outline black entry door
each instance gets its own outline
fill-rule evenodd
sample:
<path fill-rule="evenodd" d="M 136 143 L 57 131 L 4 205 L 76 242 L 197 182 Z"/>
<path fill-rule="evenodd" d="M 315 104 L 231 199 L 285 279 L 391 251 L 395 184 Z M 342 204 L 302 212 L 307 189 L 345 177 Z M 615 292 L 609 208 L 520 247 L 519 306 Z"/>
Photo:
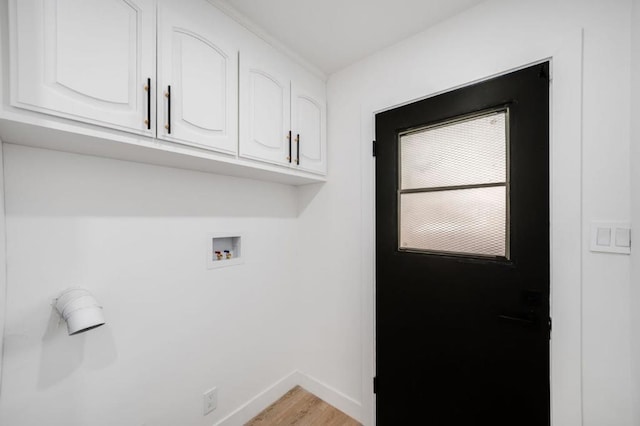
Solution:
<path fill-rule="evenodd" d="M 550 413 L 549 362 L 549 63 L 540 64 L 376 115 L 376 425 L 433 425 L 548 426 Z"/>

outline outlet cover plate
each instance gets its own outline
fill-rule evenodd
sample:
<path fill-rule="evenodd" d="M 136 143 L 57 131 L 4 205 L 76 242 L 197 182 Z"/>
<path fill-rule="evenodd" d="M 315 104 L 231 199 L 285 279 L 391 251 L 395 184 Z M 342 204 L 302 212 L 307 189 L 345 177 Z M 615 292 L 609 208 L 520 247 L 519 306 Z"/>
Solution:
<path fill-rule="evenodd" d="M 217 388 L 215 387 L 203 393 L 203 415 L 207 415 L 213 411 L 217 408 Z"/>

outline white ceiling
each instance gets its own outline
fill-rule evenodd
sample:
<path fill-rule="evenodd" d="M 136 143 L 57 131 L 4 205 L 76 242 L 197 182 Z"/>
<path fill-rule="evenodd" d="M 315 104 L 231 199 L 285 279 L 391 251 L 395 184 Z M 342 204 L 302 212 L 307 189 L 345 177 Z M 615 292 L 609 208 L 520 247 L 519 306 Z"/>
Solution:
<path fill-rule="evenodd" d="M 477 4 L 483 0 L 227 0 L 225 1 L 287 47 L 326 73 L 330 74 L 380 49 L 391 45 Z"/>

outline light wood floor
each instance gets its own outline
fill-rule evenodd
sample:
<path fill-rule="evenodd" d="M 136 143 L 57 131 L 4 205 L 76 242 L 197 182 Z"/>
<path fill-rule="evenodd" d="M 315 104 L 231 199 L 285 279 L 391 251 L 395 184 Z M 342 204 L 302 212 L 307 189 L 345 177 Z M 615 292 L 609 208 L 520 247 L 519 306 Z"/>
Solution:
<path fill-rule="evenodd" d="M 300 426 L 314 425 L 321 426 L 361 426 L 358 422 L 299 386 L 297 386 L 288 392 L 281 398 L 273 404 L 264 410 L 244 426 L 259 426 L 274 425 L 289 426 L 293 425 Z"/>

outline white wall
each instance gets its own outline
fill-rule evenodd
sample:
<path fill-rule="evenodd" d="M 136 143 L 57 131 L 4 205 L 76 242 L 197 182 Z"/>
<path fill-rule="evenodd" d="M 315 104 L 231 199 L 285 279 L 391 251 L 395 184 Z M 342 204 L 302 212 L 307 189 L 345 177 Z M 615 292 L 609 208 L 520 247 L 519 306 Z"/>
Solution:
<path fill-rule="evenodd" d="M 562 86 L 568 103 L 584 100 L 564 116 L 553 116 L 556 122 L 583 117 L 581 146 L 574 149 L 569 140 L 555 140 L 560 153 L 566 144 L 581 173 L 554 176 L 554 185 L 576 180 L 584 186 L 578 194 L 565 194 L 580 201 L 578 212 L 564 211 L 571 222 L 553 224 L 559 231 L 579 225 L 586 237 L 590 219 L 628 220 L 630 213 L 629 135 L 630 109 L 630 0 L 511 1 L 492 0 L 333 75 L 329 82 L 329 183 L 298 188 L 139 164 L 5 145 L 8 273 L 4 371 L 0 401 L 0 425 L 139 425 L 212 424 L 296 368 L 345 395 L 361 411 L 351 413 L 372 425 L 372 267 L 371 202 L 370 108 L 389 107 L 436 93 L 544 57 L 584 28 L 584 76 L 572 65 L 554 63 L 572 72 L 553 84 Z M 572 337 L 583 352 L 570 359 L 572 366 L 555 374 L 575 383 L 574 368 L 585 392 L 565 394 L 567 420 L 555 426 L 575 426 L 584 411 L 584 426 L 628 426 L 632 423 L 630 352 L 629 257 L 588 253 L 588 240 L 578 236 L 582 307 L 582 332 Z M 104 306 L 108 324 L 85 335 L 69 338 L 50 316 L 50 301 L 59 291 L 70 285 L 87 286 Z M 209 271 L 204 268 L 204 236 L 211 231 L 243 230 L 247 260 L 243 266 Z M 201 393 L 212 386 L 220 387 L 219 409 L 205 419 L 201 414 Z"/>
<path fill-rule="evenodd" d="M 2 149 L 0 149 L 0 189 L 2 189 L 0 196 L 0 399 L 2 396 L 2 379 L 3 371 L 2 358 L 4 342 L 4 334 L 5 318 L 4 313 L 6 309 L 6 293 L 7 289 L 6 274 L 6 245 L 5 222 L 4 184 L 4 175 L 3 156 Z"/>
<path fill-rule="evenodd" d="M 5 144 L 7 231 L 9 269 L 3 381 L 0 402 L 0 425 L 37 425 L 211 425 L 295 369 L 295 340 L 296 290 L 292 275 L 297 209 L 295 187 Z M 107 324 L 86 334 L 70 337 L 49 306 L 58 293 L 71 285 L 90 289 L 103 306 Z M 205 235 L 219 231 L 244 232 L 243 265 L 206 270 Z M 219 390 L 219 408 L 208 417 L 202 417 L 202 393 L 215 385 Z"/>
<path fill-rule="evenodd" d="M 631 104 L 631 174 L 631 181 L 632 223 L 640 227 L 640 120 L 637 119 L 640 115 L 640 0 L 634 0 L 631 18 L 632 25 Z M 640 401 L 640 253 L 638 253 L 638 247 L 634 247 L 632 255 L 631 288 L 630 306 L 633 320 L 632 325 L 632 337 L 631 341 L 632 347 L 633 384 L 634 385 L 632 397 L 634 402 Z M 640 404 L 636 403 L 634 407 L 634 424 L 640 424 Z M 637 228 L 633 231 L 633 239 L 637 240 L 640 234 Z"/>
<path fill-rule="evenodd" d="M 330 77 L 328 86 L 329 106 L 329 183 L 320 189 L 301 188 L 300 232 L 306 245 L 300 252 L 310 255 L 301 261 L 303 268 L 318 271 L 303 285 L 309 298 L 305 301 L 307 340 L 303 346 L 315 351 L 301 360 L 303 370 L 347 393 L 362 404 L 362 420 L 371 425 L 372 399 L 370 387 L 372 335 L 371 327 L 373 289 L 371 228 L 360 224 L 371 220 L 372 185 L 370 170 L 371 111 L 414 100 L 555 54 L 570 37 L 584 29 L 584 45 L 574 43 L 570 53 L 559 54 L 553 65 L 559 73 L 553 87 L 554 97 L 562 91 L 563 105 L 573 104 L 575 108 L 554 110 L 555 136 L 576 133 L 578 142 L 558 136 L 553 142 L 555 159 L 553 182 L 555 246 L 563 249 L 554 253 L 554 292 L 575 285 L 569 307 L 578 307 L 569 316 L 555 308 L 560 322 L 554 325 L 555 346 L 572 344 L 571 356 L 555 366 L 554 379 L 554 400 L 554 424 L 561 426 L 585 425 L 602 426 L 631 425 L 630 364 L 629 256 L 593 254 L 588 251 L 588 227 L 591 220 L 629 220 L 630 211 L 629 133 L 630 111 L 630 1 L 576 0 L 561 2 L 545 0 L 535 2 L 492 0 L 403 42 L 382 51 Z M 576 281 L 564 280 L 563 271 L 574 266 L 561 264 L 561 255 L 577 261 Z M 566 209 L 561 202 L 567 197 L 577 200 L 576 210 Z M 578 165 L 573 169 L 563 170 L 557 164 Z M 568 180 L 574 182 L 570 192 L 563 193 Z M 577 130 L 564 123 L 576 118 Z"/>

